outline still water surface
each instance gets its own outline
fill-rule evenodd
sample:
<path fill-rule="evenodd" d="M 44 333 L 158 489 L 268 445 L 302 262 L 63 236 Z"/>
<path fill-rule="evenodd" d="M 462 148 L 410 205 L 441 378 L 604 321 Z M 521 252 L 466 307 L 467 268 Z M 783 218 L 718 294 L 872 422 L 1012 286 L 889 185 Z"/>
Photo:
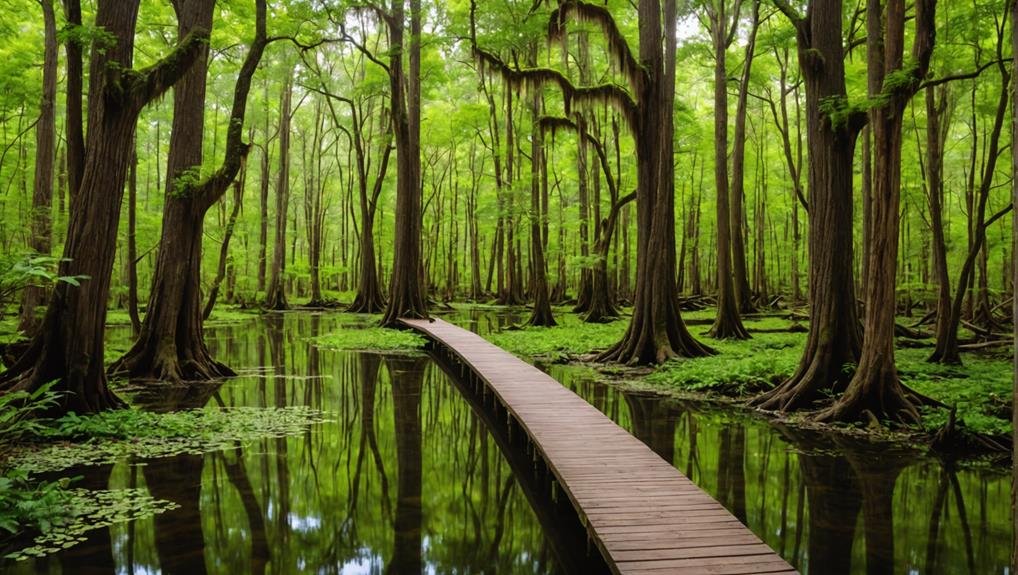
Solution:
<path fill-rule="evenodd" d="M 314 426 L 303 436 L 248 442 L 228 452 L 136 462 L 83 470 L 85 485 L 95 488 L 142 488 L 181 507 L 154 517 L 91 532 L 89 541 L 54 557 L 0 567 L 14 573 L 531 573 L 587 572 L 568 517 L 548 511 L 502 453 L 496 439 L 438 365 L 427 356 L 324 351 L 309 344 L 308 337 L 357 326 L 349 315 L 298 312 L 253 319 L 249 323 L 209 329 L 213 353 L 242 374 L 207 393 L 160 399 L 154 408 L 307 405 L 330 412 L 330 421 Z M 586 368 L 552 365 L 545 369 L 650 446 L 722 503 L 803 573 L 1006 573 L 1011 541 L 1009 474 L 986 467 L 958 466 L 906 452 L 880 450 L 778 428 L 760 419 L 693 404 L 629 393 L 598 383 Z M 446 318 L 483 333 L 521 319 L 505 312 L 461 312 Z M 127 331 L 113 328 L 110 337 L 127 339 Z"/>

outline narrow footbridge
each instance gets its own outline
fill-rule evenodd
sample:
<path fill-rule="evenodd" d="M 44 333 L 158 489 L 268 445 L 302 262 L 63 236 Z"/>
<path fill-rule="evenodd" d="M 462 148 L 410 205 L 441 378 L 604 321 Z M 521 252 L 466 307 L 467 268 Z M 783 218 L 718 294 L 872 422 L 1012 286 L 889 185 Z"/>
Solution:
<path fill-rule="evenodd" d="M 482 393 L 493 396 L 493 405 L 504 412 L 511 429 L 520 429 L 528 447 L 543 460 L 610 568 L 616 574 L 790 574 L 796 571 L 721 505 L 645 445 L 584 400 L 539 369 L 466 330 L 439 319 L 429 320 L 404 319 L 402 323 L 430 338 L 432 345 L 478 381 Z"/>

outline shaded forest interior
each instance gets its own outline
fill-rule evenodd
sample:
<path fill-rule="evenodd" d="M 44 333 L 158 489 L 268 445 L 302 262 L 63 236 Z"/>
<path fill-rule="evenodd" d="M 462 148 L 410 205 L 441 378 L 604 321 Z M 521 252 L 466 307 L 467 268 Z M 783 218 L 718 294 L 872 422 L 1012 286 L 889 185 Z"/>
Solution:
<path fill-rule="evenodd" d="M 1008 429 L 1010 393 L 975 377 L 965 393 L 917 388 L 909 379 L 923 360 L 1005 379 L 1014 337 L 1013 173 L 1014 13 L 1012 2 L 836 1 L 735 0 L 606 2 L 485 0 L 318 3 L 310 0 L 96 0 L 4 0 L 0 104 L 0 233 L 7 370 L 0 376 L 0 392 L 31 391 L 55 381 L 61 411 L 94 412 L 122 406 L 109 378 L 170 382 L 215 380 L 235 373 L 208 350 L 203 323 L 218 311 L 336 308 L 379 316 L 384 326 L 459 302 L 528 307 L 528 327 L 625 322 L 614 343 L 573 351 L 601 362 L 643 365 L 726 354 L 726 344 L 758 336 L 748 319 L 782 318 L 781 330 L 799 334 L 797 367 L 741 394 L 763 410 L 811 410 L 814 420 L 918 424 L 930 408 L 974 409 L 965 398 L 985 391 L 996 397 L 997 437 Z M 105 350 L 104 331 L 111 314 L 126 314 L 137 337 L 129 349 Z M 682 314 L 710 309 L 709 330 L 686 325 Z M 925 349 L 922 360 L 895 361 L 904 349 Z"/>

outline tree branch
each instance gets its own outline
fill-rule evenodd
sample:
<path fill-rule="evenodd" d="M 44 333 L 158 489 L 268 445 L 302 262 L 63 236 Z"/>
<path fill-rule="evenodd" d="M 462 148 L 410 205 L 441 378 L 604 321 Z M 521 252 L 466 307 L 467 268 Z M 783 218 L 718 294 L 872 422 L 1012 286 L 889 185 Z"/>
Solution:
<path fill-rule="evenodd" d="M 579 21 L 593 23 L 600 27 L 606 40 L 608 52 L 614 59 L 620 71 L 627 79 L 634 93 L 639 93 L 643 78 L 644 72 L 631 50 L 628 43 L 618 28 L 616 22 L 607 8 L 578 0 L 564 0 L 552 13 L 549 21 L 548 36 L 549 40 L 562 40 L 566 31 L 566 18 L 571 16 Z"/>
<path fill-rule="evenodd" d="M 123 71 L 126 81 L 127 95 L 130 99 L 131 105 L 140 110 L 154 99 L 162 95 L 180 79 L 197 59 L 205 54 L 209 39 L 209 31 L 196 29 L 183 38 L 169 54 L 151 66 L 140 71 L 130 70 Z M 111 87 L 124 85 L 114 81 L 107 84 Z M 111 73 L 117 74 L 122 71 L 110 70 Z"/>
<path fill-rule="evenodd" d="M 239 173 L 251 145 L 243 143 L 243 130 L 246 114 L 247 100 L 253 78 L 268 42 L 266 30 L 266 0 L 255 0 L 256 8 L 256 23 L 255 36 L 239 72 L 235 86 L 223 163 L 216 172 L 196 186 L 194 192 L 203 208 L 209 207 L 222 196 Z"/>
<path fill-rule="evenodd" d="M 1010 62 L 1013 58 L 1005 58 L 1001 60 L 992 60 L 983 64 L 973 71 L 946 76 L 939 78 L 931 79 L 921 84 L 920 89 L 938 86 L 949 82 L 976 78 L 989 68 L 998 64 Z"/>
<path fill-rule="evenodd" d="M 611 105 L 627 119 L 631 128 L 635 128 L 637 124 L 638 108 L 631 95 L 621 86 L 614 84 L 577 87 L 562 73 L 554 69 L 544 68 L 515 69 L 503 62 L 496 56 L 474 45 L 473 50 L 482 70 L 489 69 L 498 72 L 507 83 L 515 87 L 536 88 L 551 84 L 557 84 L 563 95 L 566 114 L 570 114 L 574 103 L 582 104 L 606 103 Z"/>
<path fill-rule="evenodd" d="M 583 130 L 583 135 L 585 139 L 594 149 L 605 177 L 609 190 L 609 194 L 613 201 L 618 197 L 617 183 L 612 174 L 607 154 L 601 141 L 600 141 L 585 130 Z M 539 121 L 542 131 L 549 131 L 553 134 L 558 130 L 565 129 L 580 133 L 580 129 L 576 122 L 564 117 L 548 116 L 544 116 Z"/>
<path fill-rule="evenodd" d="M 785 15 L 798 30 L 804 21 L 803 17 L 785 0 L 772 0 L 775 7 Z"/>

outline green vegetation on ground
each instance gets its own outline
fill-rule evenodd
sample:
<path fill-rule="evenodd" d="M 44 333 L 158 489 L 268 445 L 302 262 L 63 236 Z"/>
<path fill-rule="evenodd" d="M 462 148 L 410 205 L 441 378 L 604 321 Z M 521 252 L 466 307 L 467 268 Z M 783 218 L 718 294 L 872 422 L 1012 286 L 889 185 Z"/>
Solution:
<path fill-rule="evenodd" d="M 800 360 L 806 337 L 805 332 L 789 329 L 803 324 L 781 315 L 746 318 L 745 323 L 753 338 L 747 340 L 712 340 L 703 335 L 707 328 L 692 325 L 691 330 L 719 353 L 709 357 L 668 361 L 649 372 L 631 373 L 608 366 L 599 367 L 604 376 L 625 385 L 667 394 L 714 396 L 743 401 L 782 382 L 793 374 Z M 902 347 L 896 350 L 899 375 L 903 384 L 950 407 L 957 407 L 957 421 L 961 430 L 995 436 L 1005 436 L 1011 433 L 1011 406 L 1012 366 L 1009 354 L 972 353 L 965 355 L 963 367 L 926 362 L 932 348 L 924 345 L 919 347 Z M 549 328 L 521 327 L 487 335 L 489 340 L 510 352 L 527 358 L 546 361 L 578 359 L 614 344 L 626 330 L 627 321 L 620 320 L 605 324 L 585 324 L 574 314 L 558 314 L 558 326 Z M 932 407 L 924 409 L 922 429 L 931 432 L 939 429 L 948 421 L 949 409 Z M 682 314 L 684 318 L 697 320 L 711 317 L 713 309 Z"/>
<path fill-rule="evenodd" d="M 560 361 L 572 356 L 589 354 L 609 347 L 621 338 L 627 327 L 627 320 L 622 319 L 602 324 L 592 324 L 584 323 L 574 314 L 561 314 L 556 315 L 557 327 L 519 327 L 491 334 L 487 336 L 491 342 L 514 354 L 551 361 Z"/>

